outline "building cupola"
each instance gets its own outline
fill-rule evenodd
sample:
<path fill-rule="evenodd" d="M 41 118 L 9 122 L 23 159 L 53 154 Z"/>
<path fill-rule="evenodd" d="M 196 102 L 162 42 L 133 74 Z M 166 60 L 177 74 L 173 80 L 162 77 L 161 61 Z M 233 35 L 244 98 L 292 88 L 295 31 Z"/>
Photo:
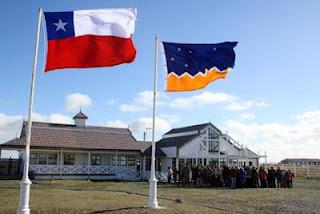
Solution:
<path fill-rule="evenodd" d="M 86 125 L 86 121 L 88 118 L 85 114 L 81 112 L 81 109 L 80 111 L 77 115 L 76 114 L 73 118 L 75 122 L 75 126 L 77 127 L 84 128 Z"/>

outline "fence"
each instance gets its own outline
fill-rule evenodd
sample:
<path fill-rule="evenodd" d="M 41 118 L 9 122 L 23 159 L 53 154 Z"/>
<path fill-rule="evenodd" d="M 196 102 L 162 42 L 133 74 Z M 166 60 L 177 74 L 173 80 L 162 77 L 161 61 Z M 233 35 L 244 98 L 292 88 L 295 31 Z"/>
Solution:
<path fill-rule="evenodd" d="M 0 159 L 0 179 L 20 179 L 21 176 L 20 169 L 21 160 L 17 159 Z"/>
<path fill-rule="evenodd" d="M 265 169 L 270 168 L 272 165 L 275 170 L 279 167 L 283 170 L 287 170 L 289 169 L 294 173 L 295 177 L 315 178 L 320 178 L 320 165 L 308 164 L 303 165 L 291 164 L 261 164 Z"/>

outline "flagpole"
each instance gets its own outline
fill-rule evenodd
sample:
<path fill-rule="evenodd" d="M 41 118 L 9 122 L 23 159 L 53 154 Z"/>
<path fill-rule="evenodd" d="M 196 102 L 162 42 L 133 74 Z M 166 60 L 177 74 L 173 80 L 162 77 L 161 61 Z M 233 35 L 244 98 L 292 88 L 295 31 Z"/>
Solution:
<path fill-rule="evenodd" d="M 34 57 L 34 61 L 32 75 L 31 86 L 29 102 L 28 118 L 27 131 L 26 146 L 24 158 L 24 164 L 23 177 L 20 183 L 20 196 L 19 207 L 17 213 L 20 214 L 29 214 L 30 212 L 29 204 L 30 192 L 30 186 L 32 182 L 30 180 L 28 176 L 29 166 L 30 146 L 31 134 L 32 118 L 33 106 L 34 98 L 35 80 L 37 67 L 38 49 L 39 45 L 40 29 L 42 13 L 42 8 L 39 8 L 37 25 L 36 36 L 35 48 Z"/>
<path fill-rule="evenodd" d="M 149 198 L 148 207 L 151 208 L 158 208 L 157 193 L 157 180 L 155 174 L 155 152 L 156 148 L 155 141 L 155 124 L 156 116 L 155 118 L 156 110 L 156 106 L 157 86 L 157 80 L 158 50 L 158 36 L 156 36 L 155 41 L 155 54 L 154 75 L 154 82 L 153 103 L 153 120 L 152 129 L 152 144 L 151 165 L 151 170 L 149 182 Z"/>

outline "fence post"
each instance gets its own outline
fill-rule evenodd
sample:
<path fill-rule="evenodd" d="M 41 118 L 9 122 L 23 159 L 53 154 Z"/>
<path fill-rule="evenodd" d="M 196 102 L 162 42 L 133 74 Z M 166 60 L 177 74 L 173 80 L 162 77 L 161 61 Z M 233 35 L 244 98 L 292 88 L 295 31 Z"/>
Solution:
<path fill-rule="evenodd" d="M 294 176 L 297 177 L 297 167 L 295 162 L 294 165 Z"/>
<path fill-rule="evenodd" d="M 310 176 L 310 167 L 309 166 L 311 165 L 307 164 L 307 178 L 311 177 Z"/>

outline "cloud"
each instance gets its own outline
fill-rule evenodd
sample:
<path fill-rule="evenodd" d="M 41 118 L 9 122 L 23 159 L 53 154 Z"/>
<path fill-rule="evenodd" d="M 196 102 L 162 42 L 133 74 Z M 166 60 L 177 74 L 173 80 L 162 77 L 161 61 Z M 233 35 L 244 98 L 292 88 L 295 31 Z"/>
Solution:
<path fill-rule="evenodd" d="M 120 107 L 121 111 L 126 112 L 135 112 L 144 111 L 152 107 L 153 105 L 153 91 L 146 90 L 146 91 L 139 92 L 132 102 L 128 104 L 121 104 Z M 163 93 L 159 92 L 157 95 L 157 106 L 162 105 L 163 105 L 167 102 L 165 101 L 168 97 Z"/>
<path fill-rule="evenodd" d="M 0 114 L 0 143 L 3 143 L 14 138 L 18 136 L 19 137 L 21 131 L 23 118 L 21 115 L 8 115 L 1 113 Z M 73 123 L 73 119 L 68 116 L 57 113 L 54 113 L 49 115 L 45 115 L 37 113 L 33 113 L 33 121 L 45 122 L 58 123 L 70 124 Z"/>
<path fill-rule="evenodd" d="M 22 125 L 22 116 L 16 116 L 8 115 L 1 113 L 0 114 L 0 143 L 3 143 L 9 140 L 14 138 L 18 135 L 20 134 L 19 129 L 21 129 Z"/>
<path fill-rule="evenodd" d="M 130 124 L 130 126 L 129 126 L 131 131 L 137 133 L 142 133 L 142 132 L 146 131 L 147 128 L 152 128 L 152 118 L 150 117 L 142 117 Z M 172 123 L 164 118 L 156 117 L 156 131 L 162 133 L 167 131 L 171 129 L 172 127 Z"/>
<path fill-rule="evenodd" d="M 210 105 L 220 103 L 224 103 L 229 102 L 235 98 L 231 95 L 224 93 L 214 93 L 205 91 L 200 94 L 188 97 L 174 99 L 170 104 L 171 107 L 175 108 L 179 108 L 188 109 L 205 105 Z"/>
<path fill-rule="evenodd" d="M 92 105 L 92 101 L 90 97 L 88 95 L 84 94 L 76 93 L 72 93 L 74 94 L 67 95 L 65 99 L 65 109 L 70 112 L 76 112 L 80 110 L 80 108 L 83 108 L 88 107 Z"/>
<path fill-rule="evenodd" d="M 319 141 L 320 137 L 320 111 L 309 111 L 295 117 L 295 122 L 290 125 L 286 125 L 274 122 L 275 123 L 256 124 L 258 123 L 244 123 L 234 120 L 228 120 L 226 123 L 226 127 L 232 137 L 240 141 L 240 143 L 247 144 L 250 149 L 251 146 L 254 151 L 266 151 L 270 161 L 277 162 L 285 158 L 319 158 L 320 154 L 320 145 Z"/>
<path fill-rule="evenodd" d="M 70 124 L 73 124 L 74 122 L 72 118 L 68 116 L 57 113 L 53 113 L 49 115 L 45 115 L 37 113 L 33 113 L 33 121 L 45 122 L 52 123 Z"/>
<path fill-rule="evenodd" d="M 177 98 L 170 102 L 170 107 L 183 109 L 190 110 L 194 108 L 198 108 L 204 106 L 220 104 L 222 104 L 226 105 L 225 109 L 235 111 L 241 111 L 249 109 L 255 107 L 265 107 L 269 105 L 263 101 L 257 100 L 253 100 L 243 101 L 239 98 L 230 94 L 224 93 L 216 93 L 205 91 L 199 94 L 187 97 Z"/>
<path fill-rule="evenodd" d="M 104 104 L 109 105 L 113 105 L 117 103 L 117 100 L 115 99 L 111 99 L 105 102 L 107 103 Z"/>
<path fill-rule="evenodd" d="M 253 120 L 255 117 L 255 115 L 247 112 L 242 113 L 240 114 L 240 118 L 243 120 Z"/>
<path fill-rule="evenodd" d="M 254 100 L 255 101 L 245 101 L 241 102 L 233 101 L 226 107 L 227 110 L 236 111 L 242 111 L 247 110 L 253 107 L 259 107 L 257 108 L 267 107 L 268 105 L 266 102 Z"/>
<path fill-rule="evenodd" d="M 113 121 L 109 121 L 105 124 L 107 127 L 122 128 L 128 128 L 128 124 L 127 123 L 120 120 L 111 120 Z"/>
<path fill-rule="evenodd" d="M 131 104 L 132 105 L 128 104 L 124 104 L 120 105 L 120 107 L 121 111 L 126 112 L 137 112 L 146 110 L 146 108 L 142 106 Z"/>

